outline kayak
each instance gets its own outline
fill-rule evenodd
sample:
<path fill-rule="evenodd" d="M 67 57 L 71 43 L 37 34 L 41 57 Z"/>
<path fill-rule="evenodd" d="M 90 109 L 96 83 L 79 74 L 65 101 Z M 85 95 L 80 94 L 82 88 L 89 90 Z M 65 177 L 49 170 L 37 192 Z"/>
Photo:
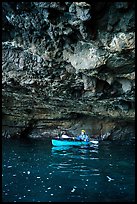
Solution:
<path fill-rule="evenodd" d="M 67 145 L 75 146 L 88 145 L 91 143 L 87 141 L 70 140 L 66 140 L 58 139 L 52 139 L 52 145 L 55 146 L 69 146 Z"/>

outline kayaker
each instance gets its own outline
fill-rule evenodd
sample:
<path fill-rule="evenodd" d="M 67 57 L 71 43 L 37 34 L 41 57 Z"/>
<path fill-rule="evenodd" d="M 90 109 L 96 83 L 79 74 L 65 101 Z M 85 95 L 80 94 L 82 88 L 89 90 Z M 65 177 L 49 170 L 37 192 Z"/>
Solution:
<path fill-rule="evenodd" d="M 88 135 L 87 135 L 85 130 L 81 130 L 81 134 L 75 138 L 78 140 L 89 141 L 89 139 Z"/>
<path fill-rule="evenodd" d="M 61 137 L 61 138 L 65 138 L 63 139 L 71 138 L 67 135 L 66 131 L 63 131 Z"/>

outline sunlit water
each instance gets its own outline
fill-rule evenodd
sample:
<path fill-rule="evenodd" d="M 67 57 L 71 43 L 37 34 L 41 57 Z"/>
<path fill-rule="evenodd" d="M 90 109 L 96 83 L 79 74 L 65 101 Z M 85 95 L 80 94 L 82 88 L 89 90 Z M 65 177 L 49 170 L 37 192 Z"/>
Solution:
<path fill-rule="evenodd" d="M 135 149 L 133 144 L 119 144 L 115 142 L 101 142 L 98 146 L 62 148 L 52 147 L 50 139 L 44 140 L 28 139 L 30 140 L 3 140 L 2 147 L 2 189 L 3 193 L 2 198 L 3 202 L 45 202 L 115 202 L 126 202 L 135 200 Z"/>

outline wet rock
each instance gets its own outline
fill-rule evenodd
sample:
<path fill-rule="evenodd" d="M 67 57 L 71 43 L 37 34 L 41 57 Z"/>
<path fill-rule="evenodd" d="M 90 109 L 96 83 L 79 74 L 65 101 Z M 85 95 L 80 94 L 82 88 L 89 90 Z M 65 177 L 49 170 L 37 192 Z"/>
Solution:
<path fill-rule="evenodd" d="M 79 42 L 75 48 L 74 54 L 70 53 L 65 50 L 64 49 L 63 56 L 64 60 L 67 60 L 67 62 L 70 62 L 74 68 L 75 68 L 77 72 L 88 69 L 88 70 L 93 69 L 94 69 L 101 66 L 106 63 L 106 59 L 107 52 L 104 50 L 101 51 L 101 56 L 100 54 L 100 50 L 91 43 L 91 44 L 89 43 Z"/>
<path fill-rule="evenodd" d="M 122 124 L 121 122 L 121 127 L 117 128 L 117 127 L 113 130 L 111 135 L 112 135 L 113 140 L 118 140 L 116 139 L 125 140 L 129 140 L 134 138 L 133 136 L 135 133 L 135 128 L 134 124 L 128 124 L 128 126 L 126 126 L 126 123 Z"/>
<path fill-rule="evenodd" d="M 90 8 L 91 6 L 85 2 L 77 2 L 75 3 L 76 2 L 72 3 L 70 7 L 69 8 L 69 12 L 74 14 L 78 17 L 77 18 L 83 21 L 86 21 L 91 19 L 90 10 Z"/>

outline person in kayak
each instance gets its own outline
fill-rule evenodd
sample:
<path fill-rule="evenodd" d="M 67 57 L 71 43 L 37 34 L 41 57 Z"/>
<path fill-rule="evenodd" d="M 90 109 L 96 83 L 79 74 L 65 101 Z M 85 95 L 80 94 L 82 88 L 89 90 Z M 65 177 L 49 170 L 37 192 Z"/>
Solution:
<path fill-rule="evenodd" d="M 63 131 L 61 137 L 61 138 L 66 139 L 70 138 L 70 135 L 69 137 L 66 131 Z"/>
<path fill-rule="evenodd" d="M 81 134 L 80 135 L 76 137 L 76 140 L 89 141 L 89 138 L 85 131 L 86 130 L 81 130 Z"/>

